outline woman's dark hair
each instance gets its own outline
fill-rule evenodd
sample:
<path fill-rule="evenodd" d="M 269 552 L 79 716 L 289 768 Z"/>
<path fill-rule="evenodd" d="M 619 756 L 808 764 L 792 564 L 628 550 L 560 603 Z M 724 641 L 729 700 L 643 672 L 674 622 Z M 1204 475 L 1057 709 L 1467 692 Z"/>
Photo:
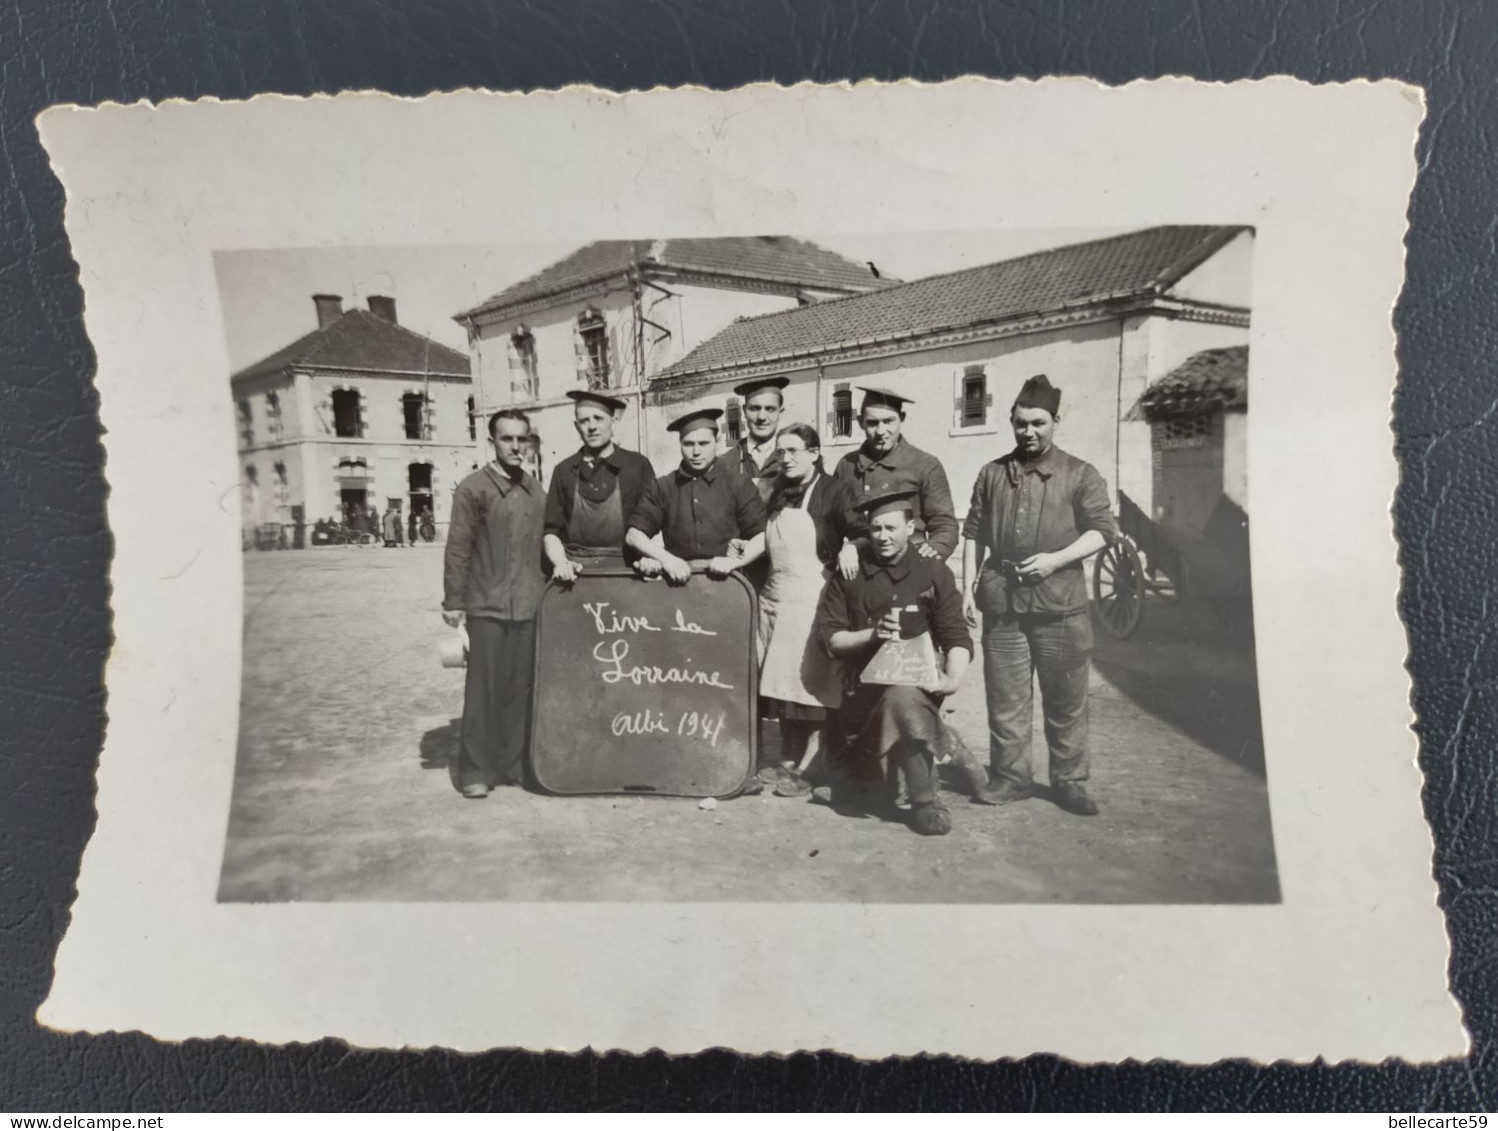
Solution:
<path fill-rule="evenodd" d="M 793 435 L 801 439 L 808 450 L 815 450 L 820 452 L 821 446 L 820 436 L 814 427 L 808 424 L 800 423 L 792 423 L 779 429 L 779 434 L 788 434 Z M 818 458 L 818 466 L 820 471 L 820 457 Z"/>
<path fill-rule="evenodd" d="M 825 474 L 825 468 L 820 454 L 821 444 L 819 433 L 812 425 L 801 423 L 793 423 L 778 429 L 778 435 L 789 434 L 802 440 L 807 450 L 819 452 L 815 461 L 815 469 L 818 474 Z M 782 478 L 777 478 L 767 505 L 768 514 L 773 515 L 785 507 L 789 498 L 793 496 L 798 497 L 806 488 L 805 481 L 793 485 Z"/>

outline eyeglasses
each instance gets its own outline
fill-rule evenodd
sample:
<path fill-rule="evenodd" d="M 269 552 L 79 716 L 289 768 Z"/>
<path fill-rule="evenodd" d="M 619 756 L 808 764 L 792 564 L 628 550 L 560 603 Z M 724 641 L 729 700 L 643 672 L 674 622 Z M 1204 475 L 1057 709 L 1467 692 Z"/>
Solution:
<path fill-rule="evenodd" d="M 783 460 L 795 456 L 803 456 L 816 454 L 812 450 L 804 448 L 798 449 L 791 449 L 779 448 L 777 450 L 779 455 Z"/>

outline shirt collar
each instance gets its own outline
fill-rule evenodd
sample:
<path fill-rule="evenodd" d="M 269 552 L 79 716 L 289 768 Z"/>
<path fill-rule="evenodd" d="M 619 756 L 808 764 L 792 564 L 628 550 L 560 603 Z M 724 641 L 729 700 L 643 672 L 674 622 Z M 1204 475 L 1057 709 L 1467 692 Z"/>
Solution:
<path fill-rule="evenodd" d="M 493 460 L 490 465 L 491 473 L 490 478 L 495 484 L 502 497 L 506 497 L 517 485 L 530 493 L 533 479 L 529 474 L 522 469 L 520 477 L 516 479 L 512 479 L 506 470 Z"/>
<path fill-rule="evenodd" d="M 876 572 L 883 571 L 889 575 L 892 581 L 899 582 L 909 575 L 913 567 L 914 559 L 918 556 L 912 545 L 908 545 L 899 559 L 891 563 L 883 563 L 871 553 L 862 560 L 863 573 L 866 578 L 871 578 Z"/>
<path fill-rule="evenodd" d="M 717 476 L 718 460 L 716 456 L 701 473 L 694 473 L 688 470 L 684 462 L 678 464 L 676 474 L 679 482 L 687 482 L 699 477 L 708 483 L 713 483 Z"/>
<path fill-rule="evenodd" d="M 1011 453 L 1007 463 L 1008 476 L 1012 485 L 1017 485 L 1022 475 L 1033 472 L 1048 481 L 1057 471 L 1057 449 L 1054 442 L 1040 456 L 1028 461 L 1022 459 L 1017 448 Z"/>
<path fill-rule="evenodd" d="M 591 457 L 586 446 L 580 447 L 579 452 L 580 462 L 587 463 L 591 459 L 596 464 L 603 464 L 616 471 L 621 467 L 619 459 L 620 449 L 616 443 L 614 443 L 610 454 L 604 457 Z"/>
<path fill-rule="evenodd" d="M 871 455 L 866 448 L 861 446 L 859 450 L 859 457 L 865 467 L 873 465 L 881 465 L 892 469 L 896 467 L 903 457 L 907 447 L 903 434 L 897 439 L 895 444 L 888 453 L 880 456 Z"/>
<path fill-rule="evenodd" d="M 758 461 L 757 457 L 766 454 L 773 454 L 774 448 L 775 435 L 773 434 L 761 444 L 757 444 L 751 437 L 747 436 L 739 442 L 743 450 Z"/>

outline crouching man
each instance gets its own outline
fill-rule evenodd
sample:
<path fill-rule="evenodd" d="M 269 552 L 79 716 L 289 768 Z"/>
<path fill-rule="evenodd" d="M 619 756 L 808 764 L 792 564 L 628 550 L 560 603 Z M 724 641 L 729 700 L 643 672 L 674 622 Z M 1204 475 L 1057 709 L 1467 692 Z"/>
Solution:
<path fill-rule="evenodd" d="M 974 648 L 964 617 L 963 602 L 953 575 L 940 560 L 922 556 L 910 546 L 916 531 L 916 492 L 898 491 L 870 497 L 856 507 L 869 519 L 869 550 L 851 580 L 835 573 L 822 593 L 814 631 L 829 655 L 847 660 L 848 683 L 839 714 L 839 727 L 846 744 L 834 768 L 840 789 L 854 802 L 877 790 L 880 807 L 892 808 L 892 789 L 897 768 L 905 773 L 911 806 L 909 824 L 922 835 L 943 835 L 951 831 L 951 815 L 939 799 L 935 759 L 940 733 L 940 702 L 960 687 Z M 934 669 L 921 676 L 917 664 L 911 678 L 921 685 L 868 683 L 861 680 L 872 659 L 886 642 L 907 640 L 910 652 L 920 654 L 923 634 L 929 637 L 936 658 Z"/>

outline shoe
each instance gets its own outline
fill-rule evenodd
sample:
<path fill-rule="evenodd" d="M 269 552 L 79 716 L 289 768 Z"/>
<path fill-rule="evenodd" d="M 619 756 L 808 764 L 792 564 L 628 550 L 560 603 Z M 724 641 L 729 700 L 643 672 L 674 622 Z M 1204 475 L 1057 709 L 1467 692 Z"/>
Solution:
<path fill-rule="evenodd" d="M 755 775 L 761 783 L 772 786 L 777 785 L 793 772 L 783 764 L 779 763 L 771 763 L 758 768 Z"/>
<path fill-rule="evenodd" d="M 483 799 L 487 797 L 491 791 L 489 786 L 483 783 L 476 782 L 466 784 L 462 788 L 462 796 L 467 799 Z"/>
<path fill-rule="evenodd" d="M 1022 786 L 1005 779 L 1000 779 L 971 798 L 976 803 L 999 806 L 1029 799 L 1035 795 L 1031 786 Z"/>
<path fill-rule="evenodd" d="M 936 801 L 914 805 L 911 810 L 909 822 L 912 829 L 919 834 L 925 836 L 937 836 L 946 835 L 952 831 L 952 823 L 950 813 L 942 803 Z"/>
<path fill-rule="evenodd" d="M 757 796 L 762 794 L 765 788 L 765 783 L 757 776 L 750 776 L 738 795 L 739 797 Z"/>
<path fill-rule="evenodd" d="M 781 780 L 776 782 L 772 791 L 775 797 L 794 798 L 803 797 L 813 792 L 811 784 L 798 774 L 793 771 L 789 771 Z"/>
<path fill-rule="evenodd" d="M 1098 805 L 1088 796 L 1085 786 L 1080 783 L 1064 782 L 1054 786 L 1053 791 L 1057 805 L 1070 813 L 1081 816 L 1093 816 L 1099 813 Z"/>

